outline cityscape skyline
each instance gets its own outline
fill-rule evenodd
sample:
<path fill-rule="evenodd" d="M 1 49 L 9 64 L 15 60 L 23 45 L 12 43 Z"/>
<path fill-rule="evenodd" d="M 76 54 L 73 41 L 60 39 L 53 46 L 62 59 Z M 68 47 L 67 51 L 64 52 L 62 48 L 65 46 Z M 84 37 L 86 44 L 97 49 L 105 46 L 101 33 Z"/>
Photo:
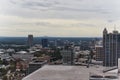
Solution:
<path fill-rule="evenodd" d="M 102 37 L 102 33 L 101 33 L 105 27 L 110 31 L 112 31 L 116 25 L 117 30 L 119 31 L 120 29 L 119 27 L 120 23 L 120 14 L 119 16 L 120 11 L 119 6 L 120 8 L 120 1 L 118 0 L 115 1 L 111 0 L 66 0 L 41 0 L 19 0 L 21 1 L 15 0 L 3 0 L 5 1 L 0 1 L 0 27 L 1 33 L 0 31 L 0 36 L 20 36 L 18 37 L 27 36 L 28 34 L 32 34 L 36 37 L 41 36 L 63 37 Z"/>
<path fill-rule="evenodd" d="M 119 80 L 120 78 L 120 20 L 120 0 L 0 0 L 0 80 L 75 80 L 73 79 L 80 80 Z"/>
<path fill-rule="evenodd" d="M 103 36 L 102 38 L 96 37 L 75 37 L 77 38 L 69 37 L 36 37 L 35 38 L 33 34 L 28 34 L 28 37 L 0 37 L 0 61 L 1 68 L 0 66 L 1 71 L 0 80 L 34 80 L 75 80 L 73 79 L 80 80 L 101 80 L 109 80 L 113 79 L 116 80 L 120 79 L 119 73 L 120 69 L 120 33 L 116 30 L 118 29 L 114 28 L 113 32 L 107 30 L 107 28 L 104 28 L 103 32 Z"/>

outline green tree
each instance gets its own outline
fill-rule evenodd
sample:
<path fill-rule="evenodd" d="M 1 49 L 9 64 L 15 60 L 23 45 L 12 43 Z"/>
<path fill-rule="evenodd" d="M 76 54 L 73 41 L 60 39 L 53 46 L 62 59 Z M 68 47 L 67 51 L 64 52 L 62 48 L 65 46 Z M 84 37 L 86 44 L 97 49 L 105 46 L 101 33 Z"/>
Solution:
<path fill-rule="evenodd" d="M 0 60 L 0 64 L 2 64 L 3 63 L 1 59 Z"/>
<path fill-rule="evenodd" d="M 54 59 L 57 60 L 62 59 L 61 52 L 60 54 L 60 49 L 54 49 L 54 52 L 52 53 L 52 57 L 56 58 Z"/>
<path fill-rule="evenodd" d="M 7 77 L 8 76 L 3 76 L 3 79 L 1 80 L 8 80 Z"/>
<path fill-rule="evenodd" d="M 90 52 L 90 58 L 93 59 L 94 53 L 92 49 Z"/>
<path fill-rule="evenodd" d="M 42 57 L 42 55 L 43 53 L 39 51 L 38 51 L 34 53 L 34 56 L 37 57 Z"/>
<path fill-rule="evenodd" d="M 2 74 L 3 75 L 7 74 L 7 70 L 3 68 L 0 68 L 0 71 Z"/>

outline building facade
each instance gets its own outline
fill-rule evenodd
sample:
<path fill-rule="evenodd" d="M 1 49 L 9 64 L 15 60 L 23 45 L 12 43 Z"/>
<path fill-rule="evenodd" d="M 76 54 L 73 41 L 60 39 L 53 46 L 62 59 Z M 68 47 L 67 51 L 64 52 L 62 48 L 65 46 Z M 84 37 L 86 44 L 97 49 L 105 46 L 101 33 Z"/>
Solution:
<path fill-rule="evenodd" d="M 112 67 L 113 66 L 117 66 L 118 64 L 118 58 L 120 58 L 120 33 L 118 31 L 114 30 L 113 33 L 108 33 L 107 29 L 105 28 L 103 32 L 103 47 L 104 53 L 103 66 L 108 66 Z"/>
<path fill-rule="evenodd" d="M 29 47 L 31 47 L 33 44 L 33 35 L 28 35 L 28 41 L 27 42 Z"/>
<path fill-rule="evenodd" d="M 46 62 L 40 61 L 33 61 L 35 62 L 30 62 L 29 64 L 28 73 L 26 74 L 29 74 L 35 71 L 40 68 L 44 65 L 46 64 Z"/>
<path fill-rule="evenodd" d="M 96 60 L 99 61 L 103 61 L 104 56 L 102 55 L 104 55 L 103 52 L 103 46 L 97 45 L 95 46 L 96 54 Z"/>
<path fill-rule="evenodd" d="M 61 52 L 63 63 L 64 64 L 69 65 L 73 65 L 74 61 L 74 55 L 72 50 L 62 50 Z"/>
<path fill-rule="evenodd" d="M 43 48 L 48 47 L 48 39 L 44 38 L 41 40 L 42 46 Z"/>

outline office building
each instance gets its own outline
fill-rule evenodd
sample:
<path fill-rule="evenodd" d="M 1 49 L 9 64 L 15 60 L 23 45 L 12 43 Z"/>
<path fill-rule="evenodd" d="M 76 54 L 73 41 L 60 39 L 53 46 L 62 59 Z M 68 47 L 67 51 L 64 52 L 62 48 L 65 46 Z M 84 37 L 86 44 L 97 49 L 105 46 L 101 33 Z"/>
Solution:
<path fill-rule="evenodd" d="M 44 38 L 41 40 L 42 44 L 43 49 L 44 48 L 48 47 L 48 39 Z"/>
<path fill-rule="evenodd" d="M 61 39 L 57 39 L 56 41 L 56 45 L 57 47 L 61 47 L 65 44 L 64 43 Z"/>
<path fill-rule="evenodd" d="M 73 65 L 74 61 L 73 63 L 74 59 L 74 57 L 73 50 L 62 50 L 61 52 L 63 63 L 64 64 L 69 65 Z"/>
<path fill-rule="evenodd" d="M 27 43 L 28 41 L 28 45 L 30 48 L 33 44 L 33 35 L 28 35 L 28 39 Z"/>
<path fill-rule="evenodd" d="M 119 65 L 118 64 L 118 58 L 120 58 L 120 33 L 116 30 L 113 31 L 113 33 L 108 33 L 107 29 L 105 28 L 103 32 L 103 45 L 104 55 L 103 66 L 109 66 L 110 67 Z"/>

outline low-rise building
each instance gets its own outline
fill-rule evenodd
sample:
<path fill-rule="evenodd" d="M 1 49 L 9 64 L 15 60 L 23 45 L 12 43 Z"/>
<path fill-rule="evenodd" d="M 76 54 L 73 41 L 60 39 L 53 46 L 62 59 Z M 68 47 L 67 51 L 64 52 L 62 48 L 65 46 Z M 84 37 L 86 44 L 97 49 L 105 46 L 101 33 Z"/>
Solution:
<path fill-rule="evenodd" d="M 28 74 L 29 74 L 35 71 L 40 68 L 45 64 L 48 62 L 42 61 L 34 61 L 29 63 Z"/>
<path fill-rule="evenodd" d="M 14 54 L 11 56 L 15 59 L 20 59 L 29 61 L 33 58 L 33 54 L 27 54 L 29 53 L 25 54 Z"/>

